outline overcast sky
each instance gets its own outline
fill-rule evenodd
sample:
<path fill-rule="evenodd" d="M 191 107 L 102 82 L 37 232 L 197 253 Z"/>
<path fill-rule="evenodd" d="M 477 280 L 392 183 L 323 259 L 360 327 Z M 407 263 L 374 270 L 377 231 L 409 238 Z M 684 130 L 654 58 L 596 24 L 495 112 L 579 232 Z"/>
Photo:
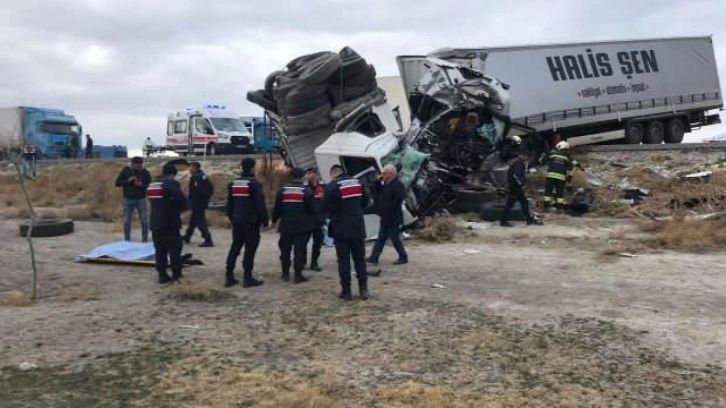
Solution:
<path fill-rule="evenodd" d="M 136 149 L 147 135 L 161 143 L 165 136 L 165 113 L 209 103 L 220 103 L 245 115 L 261 114 L 260 108 L 245 101 L 246 91 L 261 88 L 266 75 L 300 54 L 321 50 L 337 50 L 348 44 L 376 66 L 379 75 L 397 75 L 396 55 L 425 53 L 444 46 L 469 47 L 693 35 L 713 35 L 722 84 L 726 74 L 726 1 L 614 0 L 570 0 L 520 1 L 342 0 L 333 1 L 183 0 L 49 0 L 3 1 L 0 17 L 0 106 L 33 105 L 62 108 L 75 115 L 98 144 L 126 144 Z M 726 132 L 726 126 L 720 124 L 693 134 L 690 139 L 700 139 Z"/>

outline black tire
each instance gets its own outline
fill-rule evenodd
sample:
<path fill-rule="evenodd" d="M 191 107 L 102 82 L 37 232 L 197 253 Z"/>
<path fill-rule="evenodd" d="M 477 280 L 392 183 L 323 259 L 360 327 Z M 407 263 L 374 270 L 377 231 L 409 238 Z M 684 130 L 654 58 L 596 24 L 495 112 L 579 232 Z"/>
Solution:
<path fill-rule="evenodd" d="M 300 69 L 300 78 L 303 83 L 307 85 L 325 84 L 337 70 L 340 69 L 342 63 L 339 56 L 335 53 L 330 55 L 324 55 L 308 63 Z"/>
<path fill-rule="evenodd" d="M 286 66 L 290 71 L 297 71 L 297 70 L 311 61 L 325 55 L 331 55 L 331 52 L 324 51 L 322 52 L 318 52 L 309 54 L 296 58 L 289 62 Z"/>
<path fill-rule="evenodd" d="M 332 108 L 330 104 L 326 104 L 304 114 L 295 116 L 289 116 L 285 124 L 285 133 L 288 135 L 295 135 L 303 133 L 307 133 L 317 129 L 328 127 L 332 124 L 330 117 L 330 112 Z"/>
<path fill-rule="evenodd" d="M 668 122 L 665 135 L 665 142 L 671 144 L 677 144 L 681 143 L 684 137 L 685 133 L 685 126 L 683 121 L 678 118 L 674 118 Z"/>
<path fill-rule="evenodd" d="M 625 138 L 626 144 L 640 144 L 643 140 L 643 127 L 642 123 L 631 121 L 626 124 L 625 131 Z"/>
<path fill-rule="evenodd" d="M 216 145 L 213 143 L 211 143 L 207 145 L 206 150 L 206 154 L 209 156 L 213 156 L 217 155 Z"/>
<path fill-rule="evenodd" d="M 506 202 L 503 200 L 482 204 L 480 208 L 480 217 L 485 221 L 500 221 L 502 217 L 503 212 Z M 525 217 L 520 205 L 516 203 L 510 212 L 508 218 L 509 221 L 524 221 Z"/>
<path fill-rule="evenodd" d="M 292 116 L 298 116 L 316 109 L 322 106 L 330 103 L 330 102 L 327 92 L 327 85 L 315 85 L 309 86 L 299 85 L 291 90 L 286 97 L 285 104 L 286 114 Z"/>
<path fill-rule="evenodd" d="M 646 132 L 644 136 L 644 143 L 649 144 L 662 144 L 664 140 L 665 134 L 665 128 L 662 122 L 658 120 L 653 120 L 648 124 Z"/>
<path fill-rule="evenodd" d="M 347 76 L 343 77 L 342 85 L 346 87 L 356 87 L 365 86 L 373 83 L 377 85 L 376 78 L 376 70 L 372 65 L 368 65 L 366 68 L 356 75 L 352 76 Z"/>
<path fill-rule="evenodd" d="M 256 104 L 266 110 L 271 111 L 276 111 L 274 101 L 268 98 L 267 97 L 264 90 L 258 90 L 256 91 L 249 91 L 247 94 L 247 100 L 251 102 Z"/>
<path fill-rule="evenodd" d="M 278 77 L 285 72 L 281 70 L 273 72 L 267 76 L 264 87 L 265 95 L 270 100 L 274 99 L 274 88 Z"/>
<path fill-rule="evenodd" d="M 331 78 L 331 83 L 341 83 L 347 78 L 353 77 L 365 72 L 368 66 L 366 60 L 361 57 L 358 53 L 349 47 L 344 47 L 338 54 L 340 57 L 342 62 L 341 67 Z"/>
<path fill-rule="evenodd" d="M 69 219 L 62 219 L 58 220 L 52 219 L 37 219 L 33 228 L 32 237 L 55 237 L 70 234 L 74 232 L 74 222 Z M 30 220 L 22 222 L 19 227 L 20 236 L 27 237 L 30 226 Z"/>
<path fill-rule="evenodd" d="M 343 87 L 343 98 L 344 102 L 350 101 L 361 97 L 365 95 L 374 91 L 377 87 L 377 82 L 372 82 L 362 86 L 355 86 L 357 87 L 349 86 Z"/>

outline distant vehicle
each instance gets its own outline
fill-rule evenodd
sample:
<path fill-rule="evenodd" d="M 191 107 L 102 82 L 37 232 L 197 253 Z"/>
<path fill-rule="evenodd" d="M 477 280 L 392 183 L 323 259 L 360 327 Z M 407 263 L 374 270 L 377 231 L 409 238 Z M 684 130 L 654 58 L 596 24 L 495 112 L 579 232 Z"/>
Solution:
<path fill-rule="evenodd" d="M 242 121 L 239 116 L 230 111 L 226 110 L 224 106 L 208 105 L 201 109 L 189 109 L 168 114 L 167 121 L 167 131 L 166 144 L 169 149 L 183 156 L 199 154 L 215 155 L 220 154 L 254 153 L 254 138 Z"/>
<path fill-rule="evenodd" d="M 256 152 L 272 152 L 279 151 L 281 147 L 279 138 L 271 122 L 267 116 L 262 117 L 241 117 L 240 119 L 243 121 L 244 125 L 250 132 L 253 135 L 255 148 Z"/>
<path fill-rule="evenodd" d="M 93 158 L 96 159 L 123 158 L 128 158 L 128 153 L 127 146 L 119 145 L 93 145 Z"/>
<path fill-rule="evenodd" d="M 484 73 L 503 82 L 511 95 L 509 115 L 513 122 L 532 128 L 550 144 L 556 132 L 574 146 L 619 140 L 628 144 L 681 143 L 686 133 L 701 127 L 722 122 L 717 112 L 709 114 L 710 110 L 723 108 L 723 104 L 712 39 L 708 36 L 694 37 L 503 47 L 492 48 L 444 49 L 432 52 L 427 56 L 452 62 Z M 426 62 L 424 57 L 401 56 L 397 59 L 405 93 L 410 98 L 423 91 L 416 89 Z M 411 104 L 394 101 L 409 109 Z"/>
<path fill-rule="evenodd" d="M 9 153 L 20 153 L 27 144 L 35 147 L 39 158 L 55 158 L 70 157 L 77 158 L 82 156 L 81 140 L 82 128 L 74 117 L 58 109 L 20 106 L 16 107 L 0 108 L 0 156 L 5 156 Z"/>
<path fill-rule="evenodd" d="M 726 143 L 726 134 L 721 134 L 723 135 L 719 135 L 712 137 L 714 138 L 704 140 L 703 142 L 706 143 Z"/>

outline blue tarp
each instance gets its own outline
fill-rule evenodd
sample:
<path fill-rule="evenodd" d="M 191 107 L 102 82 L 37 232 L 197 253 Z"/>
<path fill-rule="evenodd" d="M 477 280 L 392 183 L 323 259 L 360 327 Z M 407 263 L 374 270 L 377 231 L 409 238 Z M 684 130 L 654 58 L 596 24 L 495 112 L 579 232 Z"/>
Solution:
<path fill-rule="evenodd" d="M 104 258 L 110 258 L 122 260 L 131 260 L 136 261 L 153 260 L 155 253 L 154 245 L 150 243 L 142 243 L 123 241 L 118 241 L 98 246 L 85 255 L 80 255 L 76 257 L 76 262 L 83 262 L 89 259 Z"/>

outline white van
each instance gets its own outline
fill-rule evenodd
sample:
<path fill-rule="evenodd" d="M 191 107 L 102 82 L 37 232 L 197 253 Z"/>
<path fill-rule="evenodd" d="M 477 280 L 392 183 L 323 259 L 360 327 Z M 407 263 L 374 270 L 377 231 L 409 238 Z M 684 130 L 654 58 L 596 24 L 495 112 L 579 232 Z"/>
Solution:
<path fill-rule="evenodd" d="M 166 143 L 168 148 L 183 156 L 199 154 L 215 155 L 220 154 L 252 153 L 255 151 L 254 138 L 239 116 L 233 112 L 226 110 L 224 106 L 208 105 L 201 109 L 189 109 L 168 114 L 167 121 L 167 132 Z"/>

